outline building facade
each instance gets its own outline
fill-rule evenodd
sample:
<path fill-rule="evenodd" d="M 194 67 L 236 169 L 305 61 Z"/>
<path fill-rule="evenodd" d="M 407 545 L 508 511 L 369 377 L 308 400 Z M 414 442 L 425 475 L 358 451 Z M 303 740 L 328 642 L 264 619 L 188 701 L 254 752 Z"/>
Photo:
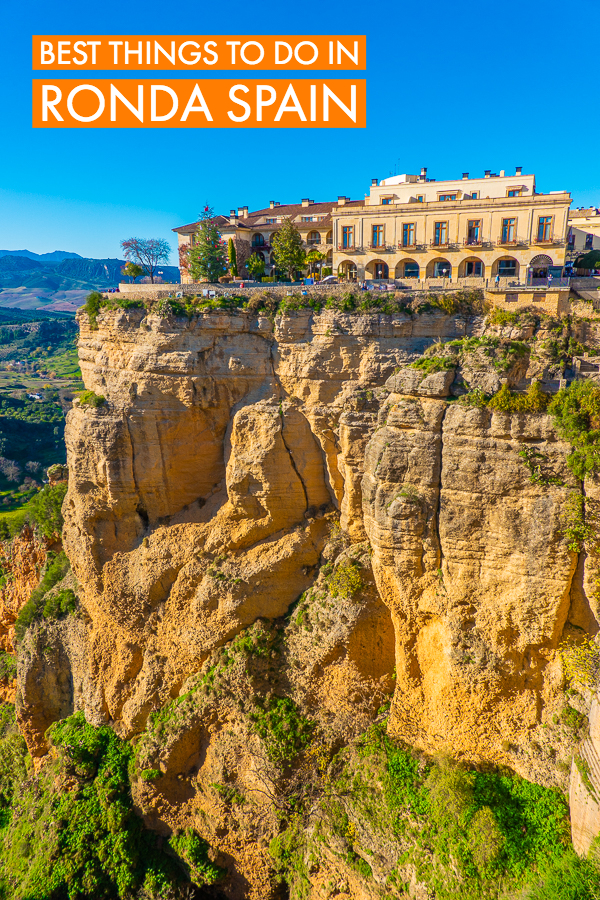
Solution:
<path fill-rule="evenodd" d="M 315 249 L 326 255 L 323 265 L 332 267 L 334 273 L 349 280 L 393 280 L 410 283 L 437 280 L 482 286 L 498 279 L 503 284 L 524 284 L 562 274 L 570 236 L 569 207 L 572 200 L 568 191 L 536 192 L 535 176 L 517 168 L 514 176 L 486 171 L 483 178 L 470 178 L 467 172 L 458 180 L 435 181 L 422 169 L 420 175 L 405 174 L 373 181 L 363 201 L 339 195 L 337 201 L 316 202 L 306 198 L 294 205 L 270 201 L 269 207 L 251 212 L 245 206 L 213 219 L 225 240 L 231 238 L 236 242 L 238 261 L 243 263 L 253 251 L 264 259 L 266 275 L 275 270 L 271 239 L 284 219 L 289 218 L 299 227 L 306 250 Z M 185 268 L 186 255 L 193 243 L 197 222 L 172 229 L 178 234 L 182 282 L 189 281 Z"/>
<path fill-rule="evenodd" d="M 250 212 L 247 206 L 231 210 L 229 216 L 216 216 L 213 220 L 225 241 L 232 239 L 236 242 L 238 261 L 240 258 L 240 246 L 244 251 L 241 256 L 245 260 L 252 253 L 256 253 L 265 261 L 265 274 L 269 275 L 274 271 L 275 265 L 270 238 L 286 218 L 290 218 L 299 229 L 306 251 L 317 250 L 324 255 L 323 266 L 333 266 L 333 238 L 331 213 L 335 206 L 348 202 L 346 197 L 338 197 L 338 201 L 316 202 L 307 198 L 296 204 L 282 204 L 276 201 L 270 201 L 269 207 Z M 182 281 L 191 280 L 185 276 L 184 265 L 187 250 L 193 245 L 197 222 L 172 229 L 178 236 Z"/>
<path fill-rule="evenodd" d="M 542 278 L 560 273 L 565 262 L 570 194 L 563 190 L 540 195 L 535 190 L 535 175 L 524 175 L 519 167 L 514 175 L 485 173 L 484 178 L 471 178 L 465 172 L 460 180 L 438 181 L 428 178 L 426 168 L 418 175 L 400 175 L 381 180 L 373 179 L 369 194 L 360 205 L 337 206 L 332 212 L 335 270 L 348 278 L 409 280 L 442 278 L 474 283 L 498 278 L 524 283 L 529 279 Z"/>
<path fill-rule="evenodd" d="M 600 250 L 600 210 L 596 208 L 580 208 L 569 211 L 569 223 L 567 257 L 573 261 L 579 256 L 583 255 L 592 250 Z"/>

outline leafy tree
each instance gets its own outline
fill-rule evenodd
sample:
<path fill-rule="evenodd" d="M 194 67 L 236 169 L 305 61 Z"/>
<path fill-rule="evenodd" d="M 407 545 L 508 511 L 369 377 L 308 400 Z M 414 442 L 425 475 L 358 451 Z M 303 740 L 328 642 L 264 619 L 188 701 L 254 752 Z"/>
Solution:
<path fill-rule="evenodd" d="M 238 276 L 238 272 L 236 250 L 235 246 L 234 241 L 230 238 L 228 242 L 228 246 L 229 266 L 231 274 L 234 278 Z"/>
<path fill-rule="evenodd" d="M 311 249 L 306 256 L 306 261 L 309 266 L 309 272 L 310 274 L 314 273 L 316 266 L 326 260 L 326 255 L 323 253 L 315 249 Z"/>
<path fill-rule="evenodd" d="M 246 266 L 250 274 L 254 277 L 259 279 L 264 275 L 265 269 L 265 264 L 264 259 L 255 252 L 250 257 L 247 262 Z"/>
<path fill-rule="evenodd" d="M 122 268 L 122 273 L 125 277 L 129 277 L 132 279 L 132 283 L 135 283 L 136 279 L 144 274 L 144 269 L 139 265 L 133 262 L 129 262 Z"/>
<path fill-rule="evenodd" d="M 139 267 L 150 277 L 151 283 L 154 283 L 155 269 L 162 264 L 168 264 L 171 251 L 170 246 L 166 240 L 156 238 L 144 239 L 133 237 L 121 241 L 121 247 L 126 261 Z"/>
<path fill-rule="evenodd" d="M 213 210 L 207 206 L 200 217 L 193 245 L 190 251 L 188 269 L 194 281 L 201 281 L 218 282 L 219 278 L 227 271 L 229 262 L 226 248 L 219 231 L 213 220 Z"/>
<path fill-rule="evenodd" d="M 567 459 L 570 468 L 578 478 L 583 479 L 586 475 L 600 471 L 600 386 L 588 380 L 576 380 L 566 388 L 561 389 L 549 405 L 548 411 L 553 417 L 559 436 L 570 443 L 572 449 Z"/>
<path fill-rule="evenodd" d="M 271 242 L 277 267 L 287 273 L 292 282 L 296 272 L 304 267 L 306 257 L 299 230 L 290 218 L 286 218 L 279 229 L 272 235 Z"/>
<path fill-rule="evenodd" d="M 592 250 L 582 256 L 578 257 L 574 264 L 576 268 L 592 269 L 600 267 L 600 250 Z"/>

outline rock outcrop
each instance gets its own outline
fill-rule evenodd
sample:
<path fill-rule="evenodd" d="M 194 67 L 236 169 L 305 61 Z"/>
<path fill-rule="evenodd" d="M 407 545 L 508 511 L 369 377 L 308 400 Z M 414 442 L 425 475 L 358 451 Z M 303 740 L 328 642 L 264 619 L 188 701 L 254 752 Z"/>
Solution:
<path fill-rule="evenodd" d="M 437 313 L 352 316 L 333 311 L 276 316 L 213 312 L 176 319 L 135 309 L 103 312 L 95 331 L 81 314 L 80 361 L 86 388 L 107 399 L 100 406 L 75 404 L 67 419 L 69 486 L 64 506 L 64 544 L 78 582 L 82 615 L 74 626 L 56 625 L 48 632 L 51 661 L 35 629 L 23 650 L 21 718 L 31 753 L 40 758 L 48 749 L 43 733 L 52 721 L 80 708 L 92 724 L 111 723 L 122 737 L 139 740 L 141 768 L 153 774 L 137 784 L 137 802 L 149 825 L 166 833 L 191 821 L 216 846 L 231 871 L 227 897 L 272 897 L 267 843 L 276 829 L 273 807 L 278 788 L 261 759 L 247 697 L 260 686 L 265 710 L 284 688 L 296 706 L 341 742 L 365 728 L 391 698 L 388 733 L 428 753 L 445 750 L 466 761 L 505 764 L 531 780 L 564 788 L 572 741 L 559 722 L 564 682 L 558 645 L 567 637 L 598 632 L 597 559 L 569 547 L 563 510 L 583 490 L 566 465 L 567 450 L 546 413 L 505 413 L 460 400 L 467 391 L 494 392 L 547 370 L 530 348 L 534 327 L 492 330 L 480 317 Z M 241 663 L 241 633 L 258 627 L 270 636 L 256 672 Z M 232 816 L 231 770 L 237 787 L 254 796 L 254 813 Z M 434 343 L 445 344 L 436 364 L 409 365 Z M 210 695 L 211 673 L 226 672 L 219 699 Z M 544 470 L 535 478 L 528 463 L 533 449 Z M 229 658 L 239 661 L 239 679 L 230 680 Z"/>

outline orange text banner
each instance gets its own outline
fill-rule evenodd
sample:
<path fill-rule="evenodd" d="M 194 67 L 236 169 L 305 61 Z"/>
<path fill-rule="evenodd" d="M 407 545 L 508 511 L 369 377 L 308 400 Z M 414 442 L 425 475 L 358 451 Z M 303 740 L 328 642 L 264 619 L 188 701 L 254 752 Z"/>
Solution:
<path fill-rule="evenodd" d="M 340 79 L 299 79 L 231 80 L 209 79 L 199 81 L 178 79 L 169 80 L 103 79 L 85 81 L 72 79 L 41 79 L 33 81 L 33 128 L 293 128 L 364 128 L 366 124 L 366 84 L 364 80 Z"/>
<path fill-rule="evenodd" d="M 287 36 L 180 36 L 35 35 L 32 39 L 32 61 L 34 70 L 96 70 L 100 71 L 121 70 L 153 70 L 158 71 L 179 70 L 272 70 L 285 69 L 308 70 L 364 70 L 366 66 L 366 37 L 349 35 Z"/>

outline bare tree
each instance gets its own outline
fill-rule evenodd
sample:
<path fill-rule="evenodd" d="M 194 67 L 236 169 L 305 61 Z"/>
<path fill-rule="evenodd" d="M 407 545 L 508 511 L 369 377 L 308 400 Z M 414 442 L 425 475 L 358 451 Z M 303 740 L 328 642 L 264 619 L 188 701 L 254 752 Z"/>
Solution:
<path fill-rule="evenodd" d="M 150 282 L 154 283 L 155 269 L 162 264 L 168 264 L 171 251 L 169 243 L 163 239 L 142 239 L 133 237 L 120 242 L 125 260 L 138 266 L 150 277 Z"/>

